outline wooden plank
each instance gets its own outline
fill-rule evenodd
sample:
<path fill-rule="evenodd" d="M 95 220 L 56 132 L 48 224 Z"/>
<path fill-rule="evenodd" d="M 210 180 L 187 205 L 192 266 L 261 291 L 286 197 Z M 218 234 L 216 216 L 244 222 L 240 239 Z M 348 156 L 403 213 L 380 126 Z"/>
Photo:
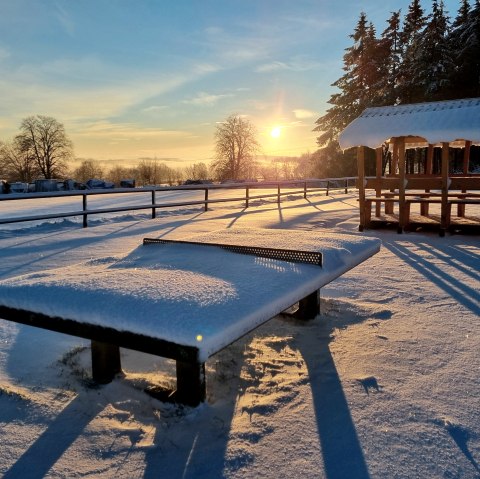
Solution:
<path fill-rule="evenodd" d="M 432 190 L 430 189 L 439 190 L 442 188 L 442 179 L 439 175 L 435 177 L 408 177 L 406 189 L 425 190 Z"/>
<path fill-rule="evenodd" d="M 464 154 L 463 163 L 463 174 L 468 175 L 469 171 L 469 167 L 471 148 L 472 142 L 470 141 L 466 141 L 465 144 Z"/>
<path fill-rule="evenodd" d="M 381 178 L 369 178 L 366 180 L 365 187 L 367 189 L 384 190 L 398 190 L 400 183 L 399 177 L 383 177 Z"/>
<path fill-rule="evenodd" d="M 401 233 L 406 226 L 408 221 L 408 217 L 406 217 L 407 211 L 405 208 L 405 168 L 406 164 L 405 151 L 405 141 L 402 136 L 398 141 L 398 154 L 399 176 L 400 181 L 399 188 L 399 220 L 398 233 Z"/>
<path fill-rule="evenodd" d="M 379 180 L 382 176 L 382 165 L 383 149 L 384 148 L 380 147 L 375 149 L 376 155 L 376 179 Z M 381 207 L 380 203 L 376 203 L 376 215 L 374 216 L 380 216 L 380 207 Z M 376 187 L 376 195 L 379 196 L 381 192 L 381 186 Z"/>
<path fill-rule="evenodd" d="M 450 190 L 459 190 L 463 191 L 480 190 L 480 174 L 479 176 L 475 176 L 459 177 L 453 176 L 449 179 L 451 180 L 450 185 Z"/>
<path fill-rule="evenodd" d="M 357 157 L 358 179 L 359 184 L 358 186 L 359 192 L 360 222 L 359 227 L 359 231 L 363 231 L 365 227 L 369 227 L 366 223 L 365 212 L 366 205 L 365 200 L 365 147 L 359 146 L 357 149 Z"/>
<path fill-rule="evenodd" d="M 449 218 L 450 218 L 448 201 L 449 173 L 449 142 L 443 142 L 442 145 L 441 171 L 442 173 L 442 194 L 441 213 L 440 236 L 444 236 L 447 229 L 449 225 Z"/>
<path fill-rule="evenodd" d="M 434 146 L 431 144 L 428 145 L 427 155 L 427 159 L 425 173 L 429 175 L 433 174 L 433 160 Z"/>

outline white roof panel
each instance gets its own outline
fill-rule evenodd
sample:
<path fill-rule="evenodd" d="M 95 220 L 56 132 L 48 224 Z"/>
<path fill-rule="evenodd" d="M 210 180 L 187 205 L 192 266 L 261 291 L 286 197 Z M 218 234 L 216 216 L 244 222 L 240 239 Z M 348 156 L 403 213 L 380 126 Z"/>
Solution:
<path fill-rule="evenodd" d="M 457 100 L 368 108 L 357 118 L 348 125 L 339 135 L 340 148 L 345 149 L 357 146 L 365 146 L 376 149 L 386 141 L 394 137 L 410 136 L 426 138 L 427 143 L 434 144 L 459 140 L 469 140 L 475 143 L 480 142 L 480 98 Z"/>

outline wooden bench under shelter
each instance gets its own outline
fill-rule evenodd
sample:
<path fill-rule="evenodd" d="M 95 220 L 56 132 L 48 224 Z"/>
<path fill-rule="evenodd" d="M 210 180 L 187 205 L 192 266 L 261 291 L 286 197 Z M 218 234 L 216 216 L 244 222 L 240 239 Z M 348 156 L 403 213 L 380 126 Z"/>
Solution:
<path fill-rule="evenodd" d="M 273 317 L 298 304 L 296 316 L 302 319 L 314 318 L 319 312 L 319 290 L 324 286 L 379 251 L 380 243 L 378 239 L 322 232 L 237 228 L 187 236 L 173 240 L 161 238 L 145 238 L 142 245 L 120 258 L 100 258 L 69 266 L 0 280 L 0 318 L 91 340 L 92 366 L 93 379 L 100 383 L 110 383 L 121 370 L 120 347 L 169 358 L 176 361 L 177 384 L 169 399 L 193 406 L 206 400 L 205 362 L 211 356 Z"/>
<path fill-rule="evenodd" d="M 420 227 L 436 227 L 442 237 L 449 230 L 473 228 L 480 231 L 480 172 L 480 162 L 477 158 L 477 173 L 473 172 L 473 163 L 471 157 L 472 147 L 480 146 L 480 98 L 368 108 L 339 134 L 339 144 L 342 149 L 357 148 L 359 207 L 360 216 L 359 230 L 385 224 L 395 225 L 399 233 L 409 229 L 414 230 Z M 407 167 L 406 154 L 409 149 L 423 149 L 422 161 L 417 163 L 415 172 Z M 366 147 L 375 149 L 375 178 L 365 174 Z M 454 172 L 451 158 L 454 148 L 463 150 L 461 169 Z M 437 165 L 434 158 L 441 147 L 441 155 Z M 420 214 L 414 214 L 411 208 L 418 204 Z"/>

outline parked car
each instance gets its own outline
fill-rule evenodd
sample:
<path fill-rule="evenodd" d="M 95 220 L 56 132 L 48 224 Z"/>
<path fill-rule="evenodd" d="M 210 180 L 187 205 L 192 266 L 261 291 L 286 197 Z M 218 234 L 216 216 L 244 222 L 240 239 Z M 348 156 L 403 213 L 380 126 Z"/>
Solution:
<path fill-rule="evenodd" d="M 58 185 L 59 182 L 63 182 L 61 180 L 53 179 L 38 179 L 34 181 L 35 185 L 35 192 L 48 192 L 57 191 L 59 190 Z"/>
<path fill-rule="evenodd" d="M 123 188 L 135 188 L 135 179 L 122 179 L 120 182 L 120 187 Z"/>
<path fill-rule="evenodd" d="M 22 182 L 14 182 L 10 184 L 10 189 L 11 193 L 27 193 L 28 191 L 28 183 Z"/>
<path fill-rule="evenodd" d="M 91 179 L 86 182 L 86 188 L 89 189 L 111 189 L 115 187 L 115 183 L 106 181 L 99 179 Z"/>
<path fill-rule="evenodd" d="M 212 181 L 210 180 L 203 180 L 199 179 L 191 180 L 193 179 L 188 179 L 182 183 L 185 185 L 195 185 L 208 184 L 212 184 Z"/>

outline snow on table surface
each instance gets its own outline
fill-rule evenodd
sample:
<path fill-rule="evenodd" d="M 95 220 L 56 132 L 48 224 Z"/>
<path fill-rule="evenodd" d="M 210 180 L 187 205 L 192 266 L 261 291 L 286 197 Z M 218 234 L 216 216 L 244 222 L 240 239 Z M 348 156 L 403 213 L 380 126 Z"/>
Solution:
<path fill-rule="evenodd" d="M 380 240 L 360 236 L 315 232 L 237 228 L 181 237 L 183 241 L 208 242 L 321 252 L 323 256 L 323 266 L 269 259 L 235 253 L 215 247 L 172 243 L 141 245 L 122 257 L 105 257 L 70 266 L 18 276 L 0 282 L 0 304 L 11 307 L 148 336 L 187 346 L 197 347 L 202 361 L 254 328 L 362 262 L 380 250 Z"/>

